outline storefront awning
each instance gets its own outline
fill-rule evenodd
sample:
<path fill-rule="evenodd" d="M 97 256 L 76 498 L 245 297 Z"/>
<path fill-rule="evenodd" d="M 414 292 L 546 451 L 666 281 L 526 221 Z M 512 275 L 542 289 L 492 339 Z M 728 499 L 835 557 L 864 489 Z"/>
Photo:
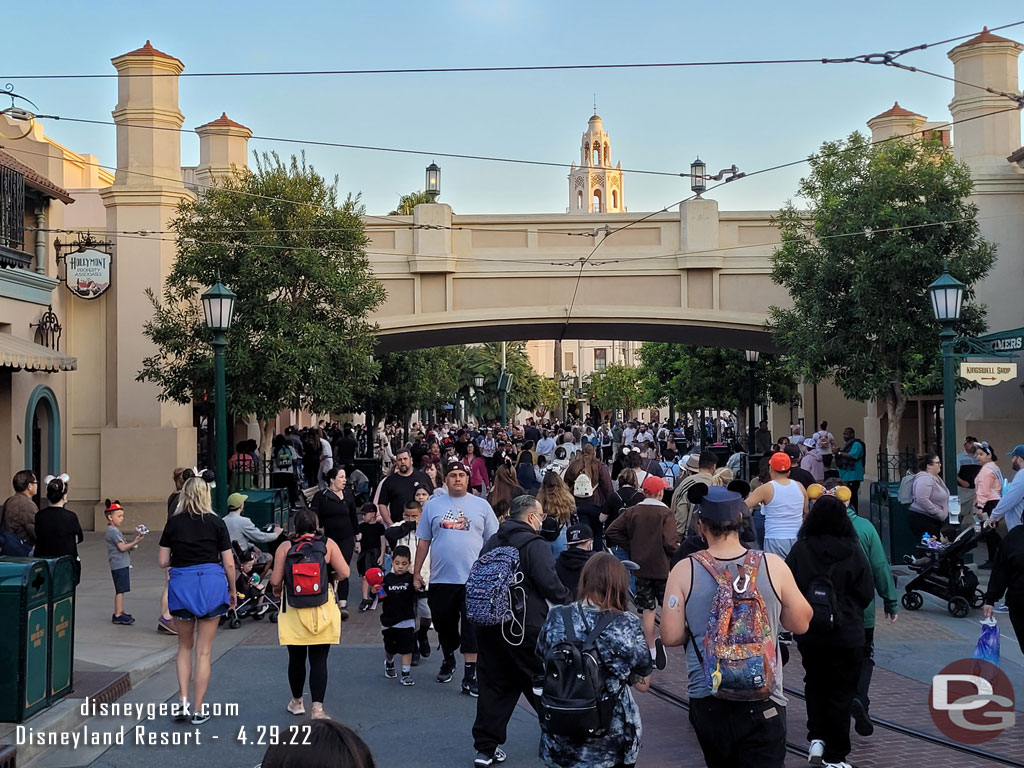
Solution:
<path fill-rule="evenodd" d="M 64 370 L 75 370 L 77 366 L 77 358 L 24 339 L 18 338 L 6 333 L 0 333 L 0 367 L 6 367 L 31 371 L 39 371 L 54 372 Z"/>

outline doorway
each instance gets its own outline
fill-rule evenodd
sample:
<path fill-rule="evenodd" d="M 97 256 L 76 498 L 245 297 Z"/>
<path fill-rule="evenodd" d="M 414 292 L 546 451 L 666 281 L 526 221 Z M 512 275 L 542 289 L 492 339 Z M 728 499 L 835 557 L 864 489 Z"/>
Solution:
<path fill-rule="evenodd" d="M 61 474 L 60 413 L 55 394 L 49 387 L 41 385 L 34 389 L 29 399 L 26 410 L 25 445 L 25 468 L 31 469 L 39 480 L 38 492 L 34 500 L 38 506 L 44 491 L 43 480 L 47 475 L 57 475 Z"/>

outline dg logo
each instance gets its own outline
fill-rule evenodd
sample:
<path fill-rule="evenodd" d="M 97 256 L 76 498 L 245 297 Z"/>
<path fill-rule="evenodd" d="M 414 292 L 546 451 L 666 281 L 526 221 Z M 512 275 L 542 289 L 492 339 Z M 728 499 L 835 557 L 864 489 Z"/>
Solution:
<path fill-rule="evenodd" d="M 981 744 L 996 737 L 1015 723 L 1013 688 L 1007 676 L 995 665 L 987 661 L 976 659 L 961 659 L 951 663 L 933 678 L 930 691 L 929 708 L 934 722 L 941 732 L 952 740 L 965 744 Z"/>

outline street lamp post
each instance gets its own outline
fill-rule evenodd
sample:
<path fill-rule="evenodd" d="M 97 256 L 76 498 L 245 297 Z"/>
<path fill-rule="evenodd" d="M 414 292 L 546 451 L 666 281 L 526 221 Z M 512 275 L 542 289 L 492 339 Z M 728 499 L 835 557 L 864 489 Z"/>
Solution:
<path fill-rule="evenodd" d="M 435 203 L 440 193 L 440 176 L 441 170 L 433 161 L 426 169 L 426 173 L 425 194 L 430 198 L 430 202 Z"/>
<path fill-rule="evenodd" d="M 951 276 L 948 272 L 944 272 L 941 276 L 928 286 L 934 315 L 941 325 L 940 339 L 943 357 L 943 411 L 942 432 L 944 453 L 943 458 L 943 475 L 951 496 L 957 495 L 958 489 L 956 477 L 956 431 L 955 410 L 956 404 L 955 381 L 955 350 L 956 334 L 954 328 L 959 320 L 962 307 L 965 285 Z"/>
<path fill-rule="evenodd" d="M 475 390 L 475 395 L 477 420 L 478 426 L 482 426 L 481 394 L 484 381 L 484 376 L 478 373 L 473 379 Z"/>
<path fill-rule="evenodd" d="M 568 391 L 571 384 L 571 377 L 567 374 L 563 374 L 559 382 L 561 391 L 562 414 L 561 414 L 563 422 L 566 421 L 568 415 L 567 410 L 567 403 Z"/>
<path fill-rule="evenodd" d="M 224 353 L 227 343 L 226 335 L 231 326 L 236 295 L 220 282 L 218 277 L 216 284 L 204 293 L 201 298 L 207 327 L 213 332 L 213 338 L 215 386 L 215 422 L 214 426 L 216 442 L 215 455 L 215 471 L 216 475 L 215 494 L 215 510 L 222 516 L 227 513 L 227 448 L 226 381 Z"/>
<path fill-rule="evenodd" d="M 755 350 L 746 350 L 746 358 L 748 365 L 748 390 L 749 394 L 748 411 L 748 443 L 747 450 L 748 454 L 754 454 L 755 438 L 755 368 L 759 358 L 759 351 Z"/>

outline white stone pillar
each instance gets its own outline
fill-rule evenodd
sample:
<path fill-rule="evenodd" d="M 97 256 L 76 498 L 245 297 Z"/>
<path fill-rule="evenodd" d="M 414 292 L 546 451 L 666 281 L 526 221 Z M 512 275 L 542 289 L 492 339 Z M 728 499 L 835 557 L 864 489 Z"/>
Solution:
<path fill-rule="evenodd" d="M 196 171 L 196 180 L 201 190 L 211 186 L 216 179 L 229 176 L 234 168 L 240 170 L 247 167 L 248 155 L 248 142 L 253 132 L 245 126 L 232 120 L 223 112 L 220 118 L 195 129 L 200 138 L 200 162 Z"/>
<path fill-rule="evenodd" d="M 143 333 L 143 325 L 154 313 L 145 291 L 150 288 L 159 295 L 176 256 L 176 246 L 168 234 L 155 234 L 152 238 L 116 236 L 111 288 L 107 300 L 107 416 L 101 432 L 101 498 L 119 498 L 133 509 L 132 521 L 162 528 L 165 517 L 166 480 L 175 466 L 191 466 L 195 459 L 196 439 L 191 406 L 159 401 L 159 387 L 136 380 L 144 359 L 156 350 Z M 111 60 L 118 73 L 118 102 L 112 114 L 117 125 L 117 167 L 114 185 L 99 192 L 107 212 L 107 227 L 110 232 L 168 232 L 180 202 L 190 196 L 181 181 L 179 132 L 184 118 L 178 107 L 178 76 L 184 67 L 178 59 L 155 49 L 148 41 L 144 47 Z"/>

